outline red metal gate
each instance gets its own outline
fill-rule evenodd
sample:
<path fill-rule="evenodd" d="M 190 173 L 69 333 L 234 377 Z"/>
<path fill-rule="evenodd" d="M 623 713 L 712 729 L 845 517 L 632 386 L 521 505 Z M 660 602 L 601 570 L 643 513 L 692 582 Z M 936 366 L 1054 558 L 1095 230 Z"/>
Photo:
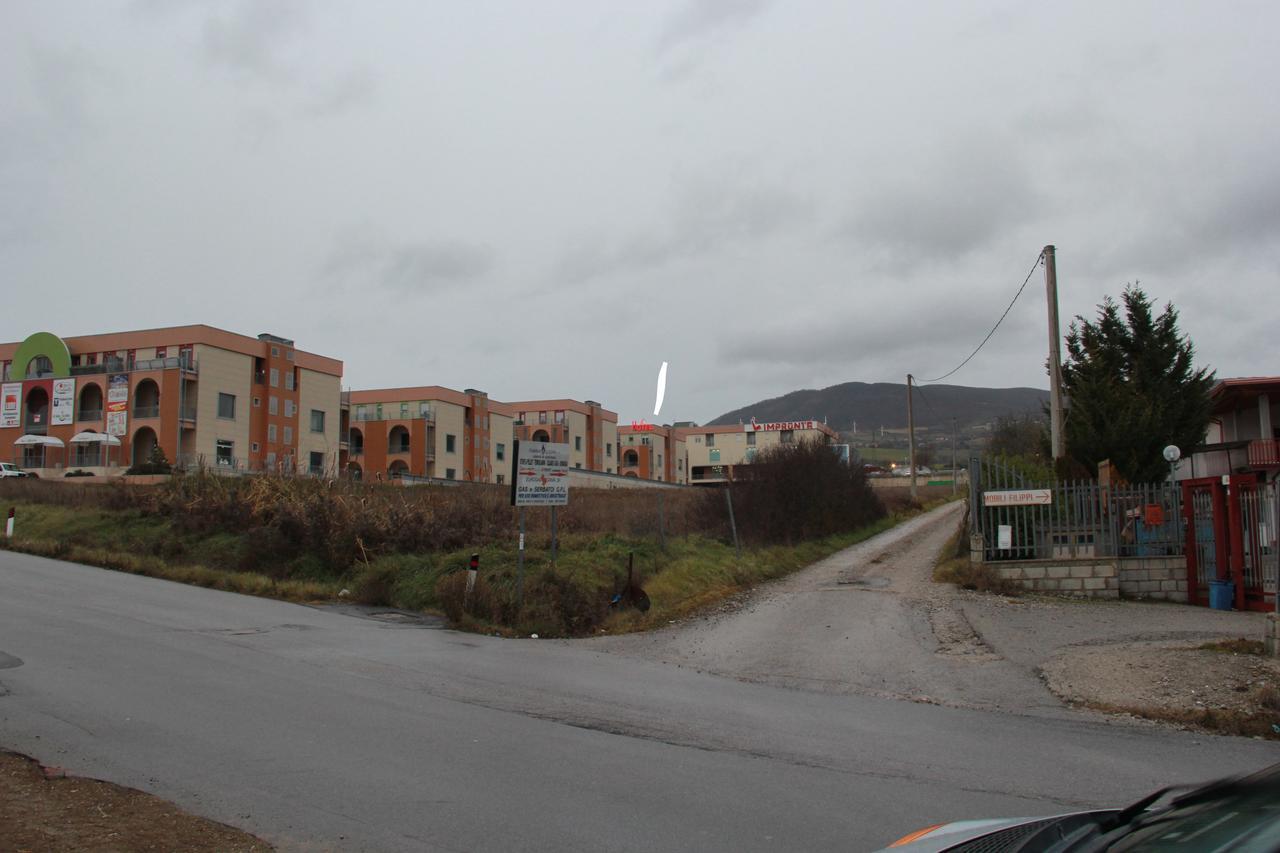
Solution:
<path fill-rule="evenodd" d="M 1255 474 L 1239 474 L 1227 476 L 1182 480 L 1189 604 L 1209 604 L 1209 582 L 1213 580 L 1233 581 L 1235 594 L 1234 607 L 1239 610 L 1270 610 L 1274 605 L 1267 602 L 1268 592 L 1274 603 L 1274 562 L 1276 558 L 1275 501 L 1275 487 L 1259 487 Z"/>

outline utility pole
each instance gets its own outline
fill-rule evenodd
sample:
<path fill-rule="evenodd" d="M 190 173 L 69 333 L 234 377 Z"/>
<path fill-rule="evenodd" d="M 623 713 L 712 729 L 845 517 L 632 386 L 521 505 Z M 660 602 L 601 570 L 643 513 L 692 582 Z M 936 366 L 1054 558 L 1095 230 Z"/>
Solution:
<path fill-rule="evenodd" d="M 958 478 L 957 457 L 957 419 L 953 416 L 952 447 L 952 467 L 953 495 L 957 494 L 957 482 Z"/>
<path fill-rule="evenodd" d="M 913 378 L 911 374 L 907 374 L 907 383 L 908 397 L 907 401 L 909 444 L 910 490 L 910 495 L 913 501 L 917 498 L 916 457 L 912 393 Z"/>
<path fill-rule="evenodd" d="M 1051 442 L 1052 456 L 1055 462 L 1065 456 L 1065 447 L 1063 431 L 1063 411 L 1061 361 L 1055 250 L 1054 245 L 1046 245 L 1043 250 L 1048 311 L 1050 372 Z"/>

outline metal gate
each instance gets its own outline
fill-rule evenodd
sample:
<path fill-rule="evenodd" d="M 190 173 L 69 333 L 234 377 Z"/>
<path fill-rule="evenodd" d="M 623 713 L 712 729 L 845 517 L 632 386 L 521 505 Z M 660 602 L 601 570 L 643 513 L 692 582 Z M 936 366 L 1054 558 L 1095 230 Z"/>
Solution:
<path fill-rule="evenodd" d="M 1185 526 L 1189 603 L 1208 605 L 1210 581 L 1231 581 L 1234 585 L 1234 607 L 1239 610 L 1272 610 L 1275 606 L 1277 577 L 1280 572 L 1280 550 L 1277 546 L 1277 532 L 1280 522 L 1276 483 L 1259 484 L 1255 474 L 1239 474 L 1182 481 Z"/>

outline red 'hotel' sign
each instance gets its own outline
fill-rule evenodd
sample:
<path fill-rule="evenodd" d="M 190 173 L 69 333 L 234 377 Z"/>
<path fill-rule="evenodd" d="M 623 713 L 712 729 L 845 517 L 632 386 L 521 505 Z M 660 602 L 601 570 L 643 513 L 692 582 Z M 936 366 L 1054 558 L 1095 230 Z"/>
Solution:
<path fill-rule="evenodd" d="M 815 421 L 811 420 L 805 421 L 783 422 L 757 423 L 754 420 L 744 426 L 744 430 L 748 432 L 769 431 L 804 430 L 812 430 L 817 428 Z"/>

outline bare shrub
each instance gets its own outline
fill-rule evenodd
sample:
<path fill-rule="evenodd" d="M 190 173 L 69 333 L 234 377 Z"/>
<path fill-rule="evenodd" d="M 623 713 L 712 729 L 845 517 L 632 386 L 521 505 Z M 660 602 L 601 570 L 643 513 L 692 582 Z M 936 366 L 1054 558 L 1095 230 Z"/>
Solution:
<path fill-rule="evenodd" d="M 759 544 L 790 544 L 859 529 L 884 516 L 887 510 L 869 484 L 862 469 L 841 462 L 825 443 L 813 439 L 773 447 L 759 454 L 754 463 L 735 468 L 735 475 L 741 477 L 730 486 L 736 519 L 741 535 L 747 541 Z"/>

